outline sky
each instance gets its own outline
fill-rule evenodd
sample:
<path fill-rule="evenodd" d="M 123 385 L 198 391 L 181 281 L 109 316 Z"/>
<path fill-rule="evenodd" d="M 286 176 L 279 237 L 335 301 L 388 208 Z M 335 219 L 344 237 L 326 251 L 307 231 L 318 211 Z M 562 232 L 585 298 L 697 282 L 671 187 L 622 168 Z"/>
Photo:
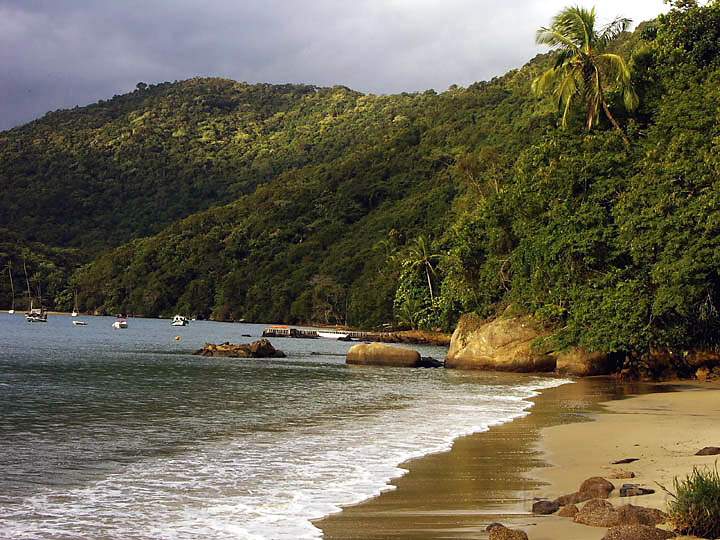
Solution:
<path fill-rule="evenodd" d="M 668 9 L 662 0 L 407 0 L 0 0 L 0 131 L 32 120 L 51 110 L 87 104 L 133 90 L 138 82 L 154 83 L 203 76 L 219 76 L 247 82 L 302 83 L 329 86 L 340 84 L 365 92 L 388 93 L 434 89 L 441 92 L 454 83 L 463 86 L 491 78 L 523 64 L 543 49 L 533 43 L 536 29 L 547 24 L 556 12 L 568 5 L 596 6 L 602 23 L 622 14 L 638 23 Z"/>

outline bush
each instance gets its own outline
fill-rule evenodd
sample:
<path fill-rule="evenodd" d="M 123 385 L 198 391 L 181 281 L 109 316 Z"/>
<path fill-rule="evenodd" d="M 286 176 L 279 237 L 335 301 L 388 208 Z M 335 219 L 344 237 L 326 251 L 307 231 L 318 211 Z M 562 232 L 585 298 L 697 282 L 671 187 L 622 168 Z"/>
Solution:
<path fill-rule="evenodd" d="M 674 479 L 675 494 L 670 493 L 672 498 L 668 505 L 668 512 L 671 522 L 678 533 L 706 538 L 720 538 L 720 475 L 716 465 L 714 469 L 696 469 L 683 480 Z"/>

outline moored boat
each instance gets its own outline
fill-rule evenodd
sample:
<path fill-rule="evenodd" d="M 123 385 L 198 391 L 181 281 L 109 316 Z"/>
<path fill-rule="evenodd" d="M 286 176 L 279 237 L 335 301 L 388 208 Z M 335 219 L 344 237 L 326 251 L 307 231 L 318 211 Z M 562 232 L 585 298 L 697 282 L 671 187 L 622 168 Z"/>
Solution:
<path fill-rule="evenodd" d="M 171 326 L 187 326 L 190 322 L 187 317 L 178 314 L 173 317 L 171 324 Z"/>
<path fill-rule="evenodd" d="M 322 331 L 318 331 L 317 333 L 319 337 L 328 339 L 341 340 L 345 340 L 349 338 L 349 334 L 345 333 L 334 332 Z"/>
<path fill-rule="evenodd" d="M 128 328 L 128 323 L 126 319 L 124 318 L 119 318 L 112 324 L 112 328 L 117 329 L 124 329 Z"/>
<path fill-rule="evenodd" d="M 79 320 L 74 320 L 76 321 L 72 321 L 72 324 L 76 326 L 87 326 L 87 322 Z"/>

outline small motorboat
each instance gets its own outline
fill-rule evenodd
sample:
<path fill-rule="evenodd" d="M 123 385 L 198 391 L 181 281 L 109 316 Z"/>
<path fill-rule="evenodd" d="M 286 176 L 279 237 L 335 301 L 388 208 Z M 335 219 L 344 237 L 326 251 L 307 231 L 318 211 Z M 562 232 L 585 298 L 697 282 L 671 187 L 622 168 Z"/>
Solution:
<path fill-rule="evenodd" d="M 347 340 L 350 335 L 346 333 L 332 332 L 318 331 L 317 333 L 319 337 L 328 339 L 341 340 Z"/>
<path fill-rule="evenodd" d="M 189 321 L 190 322 L 188 318 L 181 315 L 175 315 L 172 320 L 171 325 L 172 326 L 185 326 L 189 325 Z"/>
<path fill-rule="evenodd" d="M 112 328 L 117 329 L 124 329 L 128 328 L 128 323 L 126 319 L 118 319 L 112 324 Z"/>
<path fill-rule="evenodd" d="M 75 320 L 71 322 L 73 323 L 72 324 L 76 326 L 87 326 L 87 322 L 79 320 Z"/>

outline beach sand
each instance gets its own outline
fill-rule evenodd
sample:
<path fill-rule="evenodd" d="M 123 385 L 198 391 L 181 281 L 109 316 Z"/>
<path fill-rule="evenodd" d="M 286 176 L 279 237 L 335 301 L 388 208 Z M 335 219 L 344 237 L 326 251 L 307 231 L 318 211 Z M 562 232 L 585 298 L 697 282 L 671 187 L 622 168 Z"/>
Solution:
<path fill-rule="evenodd" d="M 573 384 L 548 390 L 536 399 L 531 414 L 523 418 L 456 441 L 451 451 L 411 461 L 403 465 L 409 473 L 391 482 L 395 489 L 314 523 L 323 530 L 325 539 L 401 539 L 414 540 L 488 538 L 484 528 L 494 521 L 527 531 L 531 540 L 600 540 L 606 530 L 578 525 L 565 518 L 531 515 L 530 510 L 535 497 L 552 498 L 576 491 L 581 482 L 588 477 L 608 474 L 612 468 L 622 467 L 636 473 L 634 480 L 611 480 L 618 486 L 627 481 L 656 489 L 656 495 L 620 499 L 613 493 L 612 504 L 633 504 L 663 508 L 666 496 L 654 482 L 672 487 L 672 477 L 689 473 L 694 465 L 714 464 L 714 458 L 691 456 L 703 446 L 720 446 L 720 389 L 705 385 L 620 385 L 609 379 L 585 379 Z M 609 462 L 626 457 L 637 457 L 641 460 L 630 465 L 611 466 Z"/>

